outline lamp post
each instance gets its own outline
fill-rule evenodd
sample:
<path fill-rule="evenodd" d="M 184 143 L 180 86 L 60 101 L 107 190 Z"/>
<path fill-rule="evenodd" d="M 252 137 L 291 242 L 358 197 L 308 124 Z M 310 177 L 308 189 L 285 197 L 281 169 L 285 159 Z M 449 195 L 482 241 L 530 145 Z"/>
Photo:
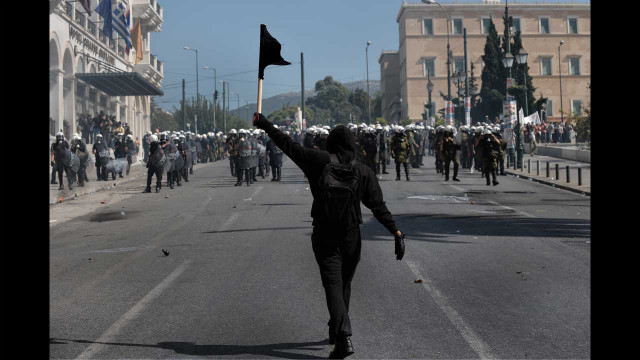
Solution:
<path fill-rule="evenodd" d="M 431 70 L 427 69 L 428 80 L 427 87 L 428 92 L 429 112 L 428 118 L 429 122 L 429 125 L 431 125 L 431 120 L 433 105 L 432 106 L 431 96 L 433 89 L 434 86 L 430 79 L 430 71 Z"/>
<path fill-rule="evenodd" d="M 447 68 L 448 90 L 448 101 L 451 101 L 451 84 L 450 63 L 451 63 L 450 58 L 450 36 L 449 34 L 450 20 L 449 16 L 445 8 L 439 3 L 434 0 L 422 0 L 423 3 L 428 4 L 435 4 L 439 6 L 445 12 L 447 19 Z"/>
<path fill-rule="evenodd" d="M 195 130 L 196 135 L 197 133 L 197 117 L 199 110 L 200 112 L 199 95 L 199 86 L 198 65 L 198 50 L 192 48 L 188 46 L 185 46 L 184 49 L 186 50 L 195 51 L 196 55 L 196 75 L 197 95 L 197 108 L 196 113 Z"/>
<path fill-rule="evenodd" d="M 561 121 L 564 126 L 564 117 L 563 106 L 562 89 L 562 85 L 561 78 L 562 80 L 561 71 L 561 58 L 560 47 L 564 44 L 564 40 L 561 40 L 558 47 L 558 51 L 559 55 L 558 60 L 559 64 L 560 88 L 560 93 L 561 107 L 560 111 L 561 115 Z"/>
<path fill-rule="evenodd" d="M 370 103 L 369 81 L 368 64 L 368 47 L 370 46 L 371 42 L 372 41 L 367 41 L 366 52 L 366 63 L 367 83 L 367 87 L 368 107 L 368 120 L 367 122 L 370 126 L 371 122 L 371 118 Z"/>
<path fill-rule="evenodd" d="M 462 83 L 466 82 L 466 76 L 462 69 L 460 69 L 452 74 L 452 79 L 456 85 L 458 98 L 458 104 L 455 108 L 463 108 L 464 106 L 464 101 L 460 104 L 460 100 L 462 96 Z M 455 119 L 459 120 L 458 126 L 459 125 L 463 122 L 459 119 L 458 118 L 457 114 Z"/>
<path fill-rule="evenodd" d="M 225 134 L 227 134 L 226 127 L 226 116 L 225 107 L 226 97 L 225 88 L 225 84 L 229 84 L 225 81 L 220 80 L 222 81 L 218 81 L 223 84 L 223 105 L 222 109 L 223 119 L 223 130 Z"/>
<path fill-rule="evenodd" d="M 216 128 L 216 120 L 217 100 L 217 87 L 216 70 L 215 68 L 211 68 L 207 66 L 203 66 L 205 70 L 213 70 L 214 74 L 214 87 L 213 102 L 214 106 L 213 117 L 213 125 L 214 131 Z"/>
<path fill-rule="evenodd" d="M 523 65 L 523 70 L 527 63 L 528 53 L 526 53 L 523 48 L 517 56 L 516 59 L 519 65 Z M 523 83 L 525 92 L 525 114 L 524 112 L 525 117 L 529 115 L 528 112 L 528 100 L 526 76 L 526 72 L 522 70 L 524 79 Z"/>

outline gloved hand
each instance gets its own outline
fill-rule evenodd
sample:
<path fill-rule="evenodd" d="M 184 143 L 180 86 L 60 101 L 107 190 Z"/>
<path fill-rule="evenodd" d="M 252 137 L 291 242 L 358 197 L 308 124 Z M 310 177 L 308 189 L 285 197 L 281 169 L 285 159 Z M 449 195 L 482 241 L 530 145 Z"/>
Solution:
<path fill-rule="evenodd" d="M 399 236 L 396 232 L 396 234 L 394 234 L 395 246 L 395 255 L 397 256 L 397 260 L 402 260 L 403 257 L 405 252 L 405 248 L 404 239 L 406 234 L 401 232 Z"/>
<path fill-rule="evenodd" d="M 52 160 L 51 162 L 51 166 L 54 167 L 55 165 L 55 161 Z"/>
<path fill-rule="evenodd" d="M 253 115 L 253 126 L 257 126 L 256 125 L 258 121 L 259 120 L 267 120 L 264 116 L 263 114 L 255 112 Z"/>

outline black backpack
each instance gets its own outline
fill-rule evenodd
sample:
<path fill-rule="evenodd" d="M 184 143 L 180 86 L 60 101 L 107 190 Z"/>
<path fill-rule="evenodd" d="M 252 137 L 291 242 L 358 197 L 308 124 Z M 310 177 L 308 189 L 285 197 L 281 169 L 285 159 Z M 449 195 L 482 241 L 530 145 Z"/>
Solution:
<path fill-rule="evenodd" d="M 355 207 L 359 206 L 359 198 L 358 194 L 360 179 L 360 173 L 354 166 L 355 160 L 348 164 L 341 164 L 335 154 L 330 154 L 331 163 L 326 164 L 319 179 L 319 187 L 322 200 L 322 209 L 326 219 L 330 225 L 334 225 L 342 229 L 347 229 L 359 225 L 358 213 Z"/>

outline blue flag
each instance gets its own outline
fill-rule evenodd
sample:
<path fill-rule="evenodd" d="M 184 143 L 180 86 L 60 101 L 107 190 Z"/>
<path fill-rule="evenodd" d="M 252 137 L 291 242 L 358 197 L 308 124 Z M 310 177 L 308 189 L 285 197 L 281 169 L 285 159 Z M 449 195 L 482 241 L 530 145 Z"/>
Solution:
<path fill-rule="evenodd" d="M 132 48 L 131 37 L 129 27 L 130 22 L 129 19 L 129 13 L 124 7 L 122 2 L 118 1 L 118 5 L 113 11 L 113 28 L 124 40 L 128 48 Z"/>
<path fill-rule="evenodd" d="M 96 12 L 104 19 L 103 24 L 103 32 L 108 38 L 113 39 L 112 34 L 112 22 L 113 24 L 112 15 L 112 4 L 111 0 L 102 0 L 98 7 L 96 8 Z"/>

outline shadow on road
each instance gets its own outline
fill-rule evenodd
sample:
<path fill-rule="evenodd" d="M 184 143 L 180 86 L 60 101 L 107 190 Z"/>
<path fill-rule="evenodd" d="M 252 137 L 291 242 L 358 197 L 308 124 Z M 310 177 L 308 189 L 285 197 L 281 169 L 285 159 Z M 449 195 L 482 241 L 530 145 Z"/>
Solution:
<path fill-rule="evenodd" d="M 302 227 L 288 227 L 270 228 L 266 228 L 244 229 L 227 230 L 215 231 L 211 231 L 201 232 L 204 234 L 228 233 L 241 232 L 262 231 L 270 230 L 277 231 L 289 230 L 308 229 L 312 229 L 308 226 L 304 226 Z"/>
<path fill-rule="evenodd" d="M 190 356 L 255 355 L 263 357 L 274 357 L 290 359 L 322 359 L 326 357 L 286 352 L 288 350 L 317 351 L 327 350 L 320 345 L 328 345 L 328 339 L 315 342 L 289 343 L 283 343 L 259 345 L 198 345 L 191 342 L 160 342 L 154 345 L 150 344 L 123 343 L 111 342 L 96 342 L 85 340 L 77 340 L 50 338 L 50 344 L 67 344 L 64 341 L 87 344 L 99 344 L 130 347 L 139 347 L 156 348 L 174 351 L 179 354 Z"/>

